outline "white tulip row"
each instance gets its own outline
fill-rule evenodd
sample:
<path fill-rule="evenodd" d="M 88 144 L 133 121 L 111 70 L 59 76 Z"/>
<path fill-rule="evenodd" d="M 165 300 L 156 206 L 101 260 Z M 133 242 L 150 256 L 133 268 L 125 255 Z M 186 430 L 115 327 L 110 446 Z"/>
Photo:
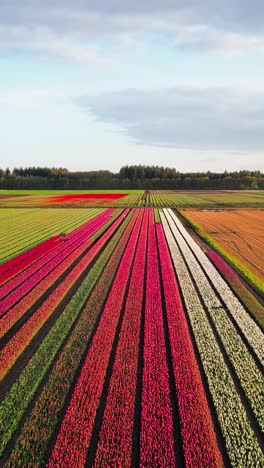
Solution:
<path fill-rule="evenodd" d="M 195 283 L 200 293 L 208 311 L 215 325 L 221 340 L 234 367 L 237 375 L 258 421 L 260 427 L 264 432 L 264 420 L 263 416 L 264 400 L 264 380 L 262 374 L 256 365 L 254 360 L 236 330 L 233 324 L 215 293 L 200 265 L 189 247 L 174 223 L 170 213 L 165 212 L 171 230 L 183 256 L 190 270 Z"/>
<path fill-rule="evenodd" d="M 249 343 L 252 346 L 262 365 L 264 365 L 264 336 L 262 331 L 260 328 L 251 317 L 237 298 L 206 255 L 190 235 L 176 216 L 171 209 L 167 210 L 171 217 L 186 241 L 196 256 L 202 266 L 213 283 L 215 288 L 219 294 Z"/>
<path fill-rule="evenodd" d="M 218 419 L 225 441 L 226 448 L 233 467 L 244 467 L 253 468 L 264 466 L 264 458 L 239 395 L 236 390 L 235 385 L 227 367 L 204 309 L 201 303 L 190 275 L 177 244 L 173 236 L 169 225 L 165 215 L 161 212 L 161 218 L 165 233 L 184 299 L 187 312 L 189 317 L 203 367 L 206 374 L 210 392 L 216 411 Z"/>

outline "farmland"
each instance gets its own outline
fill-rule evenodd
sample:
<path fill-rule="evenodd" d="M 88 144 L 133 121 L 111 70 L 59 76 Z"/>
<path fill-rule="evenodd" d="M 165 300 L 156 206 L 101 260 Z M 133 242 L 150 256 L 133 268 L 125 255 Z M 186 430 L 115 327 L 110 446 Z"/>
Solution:
<path fill-rule="evenodd" d="M 34 208 L 79 207 L 77 208 L 86 207 L 146 207 L 197 208 L 230 208 L 235 207 L 244 208 L 259 208 L 264 207 L 264 191 L 167 191 L 122 190 L 118 191 L 104 190 L 98 191 L 56 191 L 12 190 L 2 191 L 0 193 L 0 207 L 15 208 Z"/>
<path fill-rule="evenodd" d="M 264 361 L 263 306 L 223 257 L 212 248 L 202 249 L 179 214 L 169 207 L 164 208 L 168 194 L 105 191 L 100 194 L 30 193 L 1 198 L 0 223 L 1 256 L 0 261 L 1 385 L 0 422 L 1 426 L 0 453 L 3 467 L 23 466 L 136 467 L 264 467 L 263 418 L 264 396 L 263 366 Z M 222 221 L 234 227 L 240 215 L 243 219 L 244 239 L 254 219 L 255 232 L 262 234 L 256 210 L 228 211 Z M 176 194 L 184 203 L 197 203 L 208 195 Z M 211 213 L 192 210 L 187 216 L 206 216 Z M 221 221 L 214 219 L 212 225 L 222 227 Z M 234 193 L 230 202 L 236 204 L 238 195 Z M 259 256 L 258 241 L 252 248 Z M 219 203 L 209 194 L 211 204 Z"/>
<path fill-rule="evenodd" d="M 142 206 L 144 191 L 140 190 L 131 191 L 119 191 L 117 192 L 109 190 L 103 191 L 34 191 L 24 191 L 0 191 L 0 207 L 9 207 L 19 208 L 24 207 L 37 208 L 76 207 L 80 208 L 85 207 L 126 206 Z"/>
<path fill-rule="evenodd" d="M 264 281 L 263 261 L 264 229 L 264 210 L 245 210 L 214 211 L 186 211 L 187 215 L 196 222 L 218 243 L 228 252 L 243 263 L 261 279 Z"/>

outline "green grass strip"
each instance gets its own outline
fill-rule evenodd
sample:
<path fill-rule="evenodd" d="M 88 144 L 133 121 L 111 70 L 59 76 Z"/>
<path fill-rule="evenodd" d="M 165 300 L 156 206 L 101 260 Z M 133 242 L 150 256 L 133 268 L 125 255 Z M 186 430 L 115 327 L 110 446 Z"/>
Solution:
<path fill-rule="evenodd" d="M 155 223 L 161 223 L 160 213 L 158 208 L 154 208 L 154 215 Z"/>
<path fill-rule="evenodd" d="M 200 225 L 195 222 L 187 215 L 182 210 L 178 210 L 181 215 L 188 223 L 193 229 L 206 243 L 212 247 L 226 260 L 248 281 L 250 285 L 251 285 L 262 295 L 264 295 L 264 283 L 244 265 L 236 259 L 224 249 L 210 236 L 208 234 Z"/>
<path fill-rule="evenodd" d="M 119 229 L 95 264 L 54 325 L 42 342 L 40 346 L 32 358 L 23 370 L 3 400 L 0 405 L 0 455 L 2 455 L 14 432 L 17 428 L 24 413 L 31 401 L 49 366 L 52 362 L 58 350 L 70 329 L 82 306 L 83 306 L 99 275 L 108 260 L 125 227 L 129 221 L 130 215 Z M 105 226 L 105 230 L 114 222 L 114 216 Z"/>
<path fill-rule="evenodd" d="M 209 255 L 208 255 L 211 261 L 220 273 L 221 273 L 225 280 L 230 286 L 240 300 L 252 315 L 263 330 L 264 332 L 264 319 L 263 306 L 257 299 L 253 294 L 244 284 L 239 276 L 236 272 L 230 276 L 226 272 L 225 268 L 229 269 L 233 272 L 232 268 L 223 258 L 221 264 L 218 263 L 215 258 L 213 258 Z"/>

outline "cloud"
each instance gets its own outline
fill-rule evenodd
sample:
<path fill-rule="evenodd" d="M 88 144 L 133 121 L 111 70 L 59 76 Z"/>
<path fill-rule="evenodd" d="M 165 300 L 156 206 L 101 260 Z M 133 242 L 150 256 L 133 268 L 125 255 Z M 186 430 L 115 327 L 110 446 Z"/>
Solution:
<path fill-rule="evenodd" d="M 81 108 L 95 116 L 98 121 L 108 123 L 126 133 L 136 143 L 159 147 L 176 148 L 186 148 L 198 150 L 251 151 L 264 151 L 264 90 L 216 88 L 195 88 L 179 86 L 173 88 L 147 91 L 143 90 L 129 89 L 124 91 L 111 93 L 104 93 L 97 96 L 81 96 L 75 101 Z"/>
<path fill-rule="evenodd" d="M 262 0 L 217 0 L 103 0 L 99 0 L 95 2 L 83 0 L 75 0 L 74 4 L 71 0 L 33 0 L 1 0 L 1 17 L 3 21 L 12 23 L 21 21 L 29 24 L 50 22 L 57 26 L 65 25 L 65 21 L 68 17 L 68 29 L 71 25 L 70 18 L 75 26 L 75 21 L 86 20 L 88 16 L 103 16 L 108 19 L 121 17 L 136 18 L 151 18 L 155 17 L 168 20 L 170 18 L 193 23 L 203 23 L 229 30 L 252 31 L 263 30 L 264 5 Z"/>
<path fill-rule="evenodd" d="M 23 26 L 6 27 L 0 25 L 0 51 L 4 54 L 11 52 L 19 54 L 29 54 L 40 56 L 45 59 L 55 57 L 59 57 L 67 61 L 83 63 L 91 63 L 99 65 L 107 65 L 110 61 L 98 47 L 83 42 L 81 43 L 71 38 L 70 36 L 60 35 L 46 27 L 36 27 L 30 30 Z"/>
<path fill-rule="evenodd" d="M 21 52 L 37 53 L 43 56 L 58 56 L 65 59 L 80 62 L 104 63 L 106 59 L 104 53 L 95 45 L 103 40 L 114 41 L 116 46 L 133 41 L 138 37 L 145 42 L 151 41 L 155 35 L 163 36 L 175 48 L 196 52 L 219 51 L 226 53 L 241 53 L 249 49 L 264 50 L 264 36 L 263 32 L 264 4 L 263 0 L 193 0 L 99 0 L 95 2 L 62 0 L 23 0 L 2 0 L 0 4 L 0 36 L 1 48 L 11 52 Z"/>

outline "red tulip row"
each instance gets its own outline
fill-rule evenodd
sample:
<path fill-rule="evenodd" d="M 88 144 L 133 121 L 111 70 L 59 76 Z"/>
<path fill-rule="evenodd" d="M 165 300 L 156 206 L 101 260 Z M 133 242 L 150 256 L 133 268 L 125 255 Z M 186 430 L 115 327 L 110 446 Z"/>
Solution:
<path fill-rule="evenodd" d="M 258 323 L 261 327 L 264 327 L 264 322 L 263 307 L 253 295 L 242 282 L 237 274 L 218 253 L 211 251 L 210 250 L 207 254 L 211 261 L 212 261 L 224 278 L 230 285 L 234 291 L 251 313 L 255 318 Z"/>
<path fill-rule="evenodd" d="M 0 415 L 5 425 L 5 433 L 11 437 L 34 394 L 32 382 L 41 381 L 45 372 L 49 367 L 54 355 L 63 339 L 68 333 L 72 318 L 76 316 L 76 311 L 84 305 L 86 296 L 93 290 L 78 319 L 72 331 L 66 344 L 62 349 L 54 366 L 49 373 L 47 381 L 39 396 L 35 401 L 33 408 L 25 422 L 6 467 L 17 466 L 18 462 L 22 466 L 37 466 L 41 464 L 49 442 L 59 421 L 68 394 L 93 330 L 116 273 L 117 269 L 138 215 L 130 213 L 108 244 L 76 293 L 43 341 L 31 360 L 25 368 L 16 383 L 16 387 L 12 388 L 4 402 L 4 414 L 0 411 Z M 20 386 L 20 381 L 26 383 Z M 15 423 L 12 415 L 16 416 Z M 95 285 L 96 278 L 99 278 Z M 40 368 L 39 363 L 43 363 Z"/>
<path fill-rule="evenodd" d="M 144 289 L 144 281 L 147 237 L 148 221 L 148 213 L 146 210 L 144 217 L 136 253 L 127 300 L 114 363 L 107 398 L 99 439 L 94 466 L 96 467 L 109 466 L 131 467 L 132 445 L 137 377 L 137 370 L 139 346 L 141 313 Z"/>
<path fill-rule="evenodd" d="M 195 355 L 188 329 L 188 325 L 183 308 L 179 290 L 165 236 L 162 224 L 156 226 L 159 250 L 165 301 L 173 366 L 177 395 L 185 462 L 187 468 L 219 467 L 223 467 L 223 461 L 217 443 L 212 420 Z"/>
<path fill-rule="evenodd" d="M 20 355 L 29 344 L 33 338 L 51 315 L 56 308 L 78 279 L 81 274 L 86 270 L 94 258 L 102 248 L 106 242 L 123 220 L 123 216 L 120 216 L 111 226 L 107 231 L 85 255 L 79 261 L 66 277 L 48 297 L 43 303 L 7 343 L 0 353 L 0 379 L 2 379 L 14 364 Z M 73 262 L 79 255 L 79 248 L 78 253 L 72 260 Z"/>
<path fill-rule="evenodd" d="M 92 240 L 88 239 L 84 243 L 82 238 L 76 241 L 71 247 L 65 249 L 65 251 L 58 255 L 51 261 L 47 267 L 47 269 L 51 270 L 46 277 L 47 270 L 44 268 L 40 270 L 34 275 L 35 281 L 39 280 L 37 285 L 27 293 L 23 294 L 23 287 L 25 284 L 25 291 L 30 284 L 30 279 L 24 283 L 14 291 L 14 295 L 16 292 L 18 300 L 22 294 L 22 299 L 10 309 L 7 312 L 4 316 L 0 317 L 0 325 L 3 337 L 7 332 L 24 314 L 54 283 L 72 264 L 78 257 L 84 253 L 86 249 L 90 246 Z M 103 220 L 99 226 L 103 225 Z"/>
<path fill-rule="evenodd" d="M 97 410 L 102 392 L 107 368 L 117 326 L 121 311 L 130 271 L 142 220 L 142 212 L 141 212 L 132 233 L 128 243 L 102 313 L 101 318 L 86 357 L 68 407 L 60 428 L 49 462 L 47 466 L 51 467 L 60 466 L 72 466 L 76 463 L 80 466 L 85 466 L 86 456 L 90 443 Z"/>
<path fill-rule="evenodd" d="M 2 284 L 33 263 L 38 259 L 46 254 L 60 243 L 61 239 L 61 234 L 56 236 L 52 237 L 29 250 L 26 251 L 11 260 L 0 266 L 0 284 Z M 1 297 L 2 295 L 0 291 Z"/>
<path fill-rule="evenodd" d="M 81 229 L 68 242 L 67 235 L 65 238 L 66 242 L 61 243 L 49 253 L 37 261 L 35 263 L 5 284 L 0 289 L 0 297 L 5 299 L 0 300 L 0 306 L 1 314 L 4 314 L 16 302 L 18 297 L 20 298 L 26 294 L 30 289 L 39 282 L 39 274 L 41 274 L 41 278 L 44 278 L 49 272 L 53 270 L 55 265 L 60 263 L 65 258 L 88 237 L 91 237 L 104 222 L 110 218 L 101 215 L 92 220 L 86 227 Z"/>
<path fill-rule="evenodd" d="M 155 234 L 154 214 L 151 208 L 149 224 L 147 255 L 147 267 L 145 307 L 144 339 L 142 392 L 141 415 L 140 454 L 140 466 L 158 466 L 175 467 L 174 439 L 172 409 L 170 397 L 169 375 L 166 357 L 166 348 L 164 330 L 162 300 L 160 283 L 157 246 Z"/>

